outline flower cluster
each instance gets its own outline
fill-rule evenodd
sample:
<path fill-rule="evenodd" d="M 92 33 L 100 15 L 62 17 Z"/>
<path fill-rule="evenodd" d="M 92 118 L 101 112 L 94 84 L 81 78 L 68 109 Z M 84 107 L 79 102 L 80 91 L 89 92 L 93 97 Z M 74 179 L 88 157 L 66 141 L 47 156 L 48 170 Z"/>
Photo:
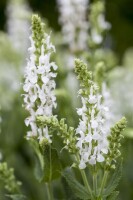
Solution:
<path fill-rule="evenodd" d="M 108 107 L 103 105 L 102 102 L 102 95 L 99 94 L 98 90 L 98 86 L 93 82 L 91 73 L 87 71 L 87 66 L 81 61 L 76 59 L 75 64 L 75 70 L 78 75 L 78 78 L 81 82 L 82 89 L 78 92 L 81 96 L 82 102 L 82 108 L 77 109 L 77 112 L 79 116 L 81 116 L 80 122 L 78 127 L 76 131 L 77 135 L 77 140 L 78 140 L 76 145 L 79 150 L 80 155 L 80 159 L 79 168 L 83 169 L 86 167 L 86 163 L 88 163 L 95 166 L 96 162 L 102 162 L 106 159 L 104 155 L 108 153 L 108 138 L 109 132 L 105 125 L 106 121 L 105 120 L 105 116 L 108 111 Z"/>
<path fill-rule="evenodd" d="M 59 10 L 61 15 L 59 20 L 62 26 L 62 30 L 64 38 L 64 40 L 69 46 L 72 51 L 78 51 L 83 50 L 86 48 L 87 34 L 88 27 L 88 23 L 86 20 L 86 15 L 88 4 L 88 0 L 57 0 L 59 6 Z"/>
<path fill-rule="evenodd" d="M 21 183 L 21 182 L 16 180 L 14 173 L 14 169 L 12 168 L 10 168 L 8 167 L 6 162 L 0 162 L 0 174 L 1 180 L 4 184 L 5 189 L 9 192 L 12 193 L 18 193 L 20 189 Z"/>
<path fill-rule="evenodd" d="M 51 44 L 50 40 L 50 36 L 43 32 L 44 26 L 41 22 L 40 18 L 36 15 L 35 14 L 32 18 L 32 37 L 30 37 L 31 42 L 31 46 L 29 49 L 30 57 L 28 61 L 27 66 L 25 70 L 25 82 L 23 88 L 26 94 L 24 94 L 24 101 L 26 109 L 27 110 L 29 111 L 30 115 L 25 121 L 26 126 L 30 125 L 31 129 L 32 130 L 27 133 L 27 138 L 33 137 L 34 136 L 38 136 L 38 140 L 42 140 L 44 137 L 47 138 L 50 143 L 52 142 L 49 134 L 48 133 L 48 128 L 46 127 L 42 128 L 38 128 L 36 124 L 36 116 L 40 115 L 51 116 L 53 107 L 56 107 L 56 98 L 54 94 L 54 90 L 56 85 L 54 80 L 52 79 L 57 76 L 55 72 L 54 72 L 57 68 L 56 64 L 54 62 L 50 62 L 50 57 L 52 52 L 55 52 L 55 47 Z"/>

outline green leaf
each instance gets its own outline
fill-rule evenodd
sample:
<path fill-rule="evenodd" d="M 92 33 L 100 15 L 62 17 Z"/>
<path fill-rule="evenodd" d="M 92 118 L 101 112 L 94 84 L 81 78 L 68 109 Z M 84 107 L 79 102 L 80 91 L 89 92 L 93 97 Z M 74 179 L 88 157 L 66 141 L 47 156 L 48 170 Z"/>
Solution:
<path fill-rule="evenodd" d="M 35 163 L 34 174 L 37 180 L 40 182 L 43 180 L 44 173 L 43 170 L 44 170 L 43 166 L 42 166 L 40 161 L 37 155 L 35 157 Z M 41 154 L 41 156 L 42 156 L 42 155 Z M 42 159 L 43 159 L 43 158 L 42 157 Z"/>
<path fill-rule="evenodd" d="M 62 176 L 62 183 L 61 181 L 62 184 L 65 196 L 64 197 L 65 200 L 70 199 L 68 200 L 73 200 L 77 199 L 77 198 L 72 190 L 69 186 L 67 181 L 66 181 L 65 177 Z M 78 199 L 79 199 L 79 198 L 78 197 Z"/>
<path fill-rule="evenodd" d="M 35 139 L 30 139 L 30 143 L 32 146 L 36 154 L 35 161 L 35 169 L 34 171 L 36 179 L 40 182 L 44 181 L 45 182 L 49 182 L 53 180 L 58 178 L 62 174 L 60 173 L 61 169 L 61 164 L 56 149 L 51 148 L 51 145 L 47 144 L 42 147 L 39 145 L 38 141 L 34 140 Z"/>
<path fill-rule="evenodd" d="M 44 173 L 44 163 L 43 156 L 41 152 L 41 149 L 40 149 L 38 141 L 37 141 L 34 139 L 30 139 L 29 141 L 36 154 L 35 157 L 35 166 L 34 173 L 36 178 L 40 183 L 43 179 Z"/>
<path fill-rule="evenodd" d="M 70 170 L 65 170 L 63 173 L 63 175 L 65 178 L 69 186 L 76 196 L 81 199 L 86 200 L 91 199 L 90 195 L 84 186 L 79 183 L 70 172 Z"/>
<path fill-rule="evenodd" d="M 116 188 L 120 180 L 122 173 L 122 162 L 120 162 L 117 166 L 113 175 L 106 189 L 105 188 L 104 196 L 106 196 L 106 197 L 110 195 Z"/>
<path fill-rule="evenodd" d="M 17 194 L 13 194 L 15 195 L 5 195 L 8 197 L 13 200 L 28 200 L 27 197 L 26 197 L 23 195 Z"/>
<path fill-rule="evenodd" d="M 118 196 L 119 192 L 118 191 L 114 191 L 107 199 L 108 200 L 116 200 Z"/>
<path fill-rule="evenodd" d="M 56 150 L 56 149 L 51 148 L 51 146 L 46 146 L 46 148 L 45 148 L 43 157 L 44 159 L 44 176 L 43 180 L 46 182 L 48 182 L 58 178 L 61 176 L 61 164 L 59 159 L 58 154 Z"/>

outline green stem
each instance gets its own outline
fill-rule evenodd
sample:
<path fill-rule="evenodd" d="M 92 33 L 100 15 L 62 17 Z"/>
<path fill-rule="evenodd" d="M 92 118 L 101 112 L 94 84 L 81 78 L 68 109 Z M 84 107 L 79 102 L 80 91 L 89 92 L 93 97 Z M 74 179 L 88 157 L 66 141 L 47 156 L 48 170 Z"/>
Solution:
<path fill-rule="evenodd" d="M 51 158 L 51 144 L 49 148 L 50 148 L 49 156 L 50 162 L 50 170 L 49 183 L 51 182 L 52 175 L 52 171 Z"/>
<path fill-rule="evenodd" d="M 49 149 L 50 147 L 49 151 L 50 150 L 49 154 L 50 164 L 50 171 L 49 182 L 45 185 L 47 186 L 47 190 L 48 200 L 53 200 L 54 199 L 53 195 L 52 186 L 51 177 L 52 179 L 52 171 L 51 158 L 51 145 L 50 145 Z"/>
<path fill-rule="evenodd" d="M 97 173 L 96 166 L 94 166 L 94 170 L 93 179 L 93 187 L 95 196 L 97 196 Z"/>
<path fill-rule="evenodd" d="M 89 185 L 86 175 L 84 170 L 80 170 L 84 184 L 86 188 L 90 194 L 91 195 L 91 199 L 93 199 L 92 191 Z"/>
<path fill-rule="evenodd" d="M 51 183 L 46 183 L 47 192 L 48 200 L 53 200 L 54 198 L 53 199 L 53 194 L 52 190 Z"/>
<path fill-rule="evenodd" d="M 108 175 L 108 171 L 105 171 L 102 181 L 100 190 L 99 195 L 100 197 L 102 195 L 104 188 L 105 187 Z"/>
<path fill-rule="evenodd" d="M 85 186 L 91 196 L 91 199 L 93 199 L 93 196 L 92 191 L 87 179 L 85 171 L 83 169 L 79 169 L 83 180 Z M 77 161 L 79 162 L 80 160 L 78 153 L 76 156 Z"/>

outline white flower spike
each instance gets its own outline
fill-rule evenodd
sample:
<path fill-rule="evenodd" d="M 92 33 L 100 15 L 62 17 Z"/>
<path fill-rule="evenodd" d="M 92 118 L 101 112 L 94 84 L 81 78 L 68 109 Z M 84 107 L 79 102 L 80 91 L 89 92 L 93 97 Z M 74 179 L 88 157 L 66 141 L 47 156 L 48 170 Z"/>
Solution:
<path fill-rule="evenodd" d="M 45 137 L 49 142 L 50 143 L 52 142 L 51 137 L 48 132 L 49 132 L 47 127 L 43 128 L 38 128 L 36 122 L 36 118 L 38 115 L 42 115 L 51 116 L 52 114 L 52 109 L 57 107 L 56 106 L 56 98 L 54 94 L 55 85 L 56 85 L 54 80 L 52 79 L 57 76 L 55 72 L 54 72 L 57 68 L 56 64 L 52 62 L 50 62 L 50 57 L 52 52 L 55 52 L 55 47 L 51 44 L 50 40 L 50 36 L 45 33 L 43 33 L 43 26 L 41 23 L 40 18 L 36 15 L 34 15 L 32 19 L 32 37 L 30 37 L 31 45 L 29 49 L 30 58 L 29 58 L 25 71 L 25 80 L 23 88 L 24 92 L 25 90 L 24 98 L 24 102 L 26 110 L 30 113 L 30 115 L 25 121 L 26 126 L 30 125 L 31 129 L 32 130 L 27 133 L 27 138 L 29 139 L 30 137 L 37 136 L 39 140 L 41 140 Z"/>

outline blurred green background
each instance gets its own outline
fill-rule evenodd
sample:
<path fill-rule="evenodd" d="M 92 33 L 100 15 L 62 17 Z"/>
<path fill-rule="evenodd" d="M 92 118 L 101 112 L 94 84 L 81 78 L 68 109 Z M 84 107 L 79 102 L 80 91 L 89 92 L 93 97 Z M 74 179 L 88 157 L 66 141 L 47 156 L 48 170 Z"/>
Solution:
<path fill-rule="evenodd" d="M 110 32 L 111 42 L 111 46 L 115 51 L 120 58 L 122 58 L 123 54 L 124 53 L 126 49 L 133 46 L 133 0 L 105 0 L 106 4 L 106 19 L 112 24 L 112 28 Z M 33 11 L 38 12 L 44 17 L 48 19 L 49 24 L 52 28 L 56 30 L 60 30 L 60 27 L 58 23 L 58 15 L 59 15 L 56 2 L 55 0 L 28 0 L 29 4 L 33 10 Z M 0 28 L 2 31 L 5 27 L 6 19 L 5 13 L 5 9 L 7 2 L 7 0 L 0 0 Z"/>

